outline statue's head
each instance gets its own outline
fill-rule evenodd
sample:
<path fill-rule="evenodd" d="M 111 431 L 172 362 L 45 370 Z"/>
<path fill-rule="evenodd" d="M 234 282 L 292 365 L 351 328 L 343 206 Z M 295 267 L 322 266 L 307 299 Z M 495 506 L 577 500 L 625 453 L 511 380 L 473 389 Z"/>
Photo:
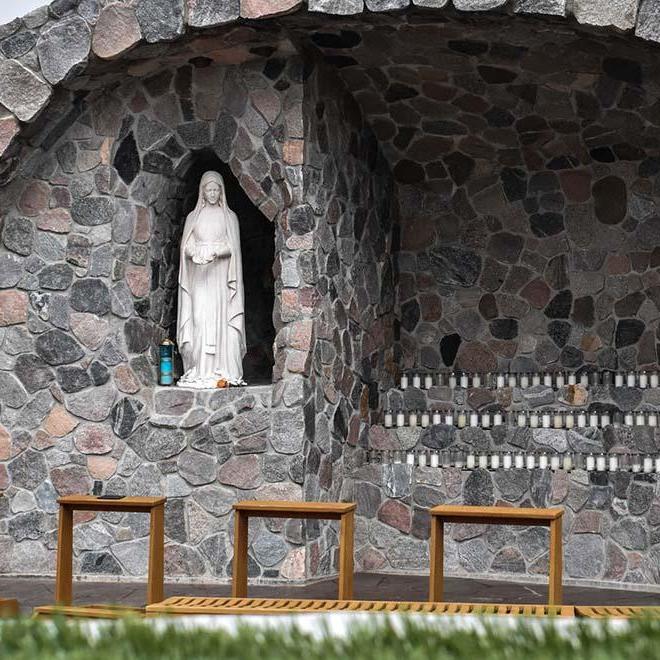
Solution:
<path fill-rule="evenodd" d="M 222 198 L 223 184 L 223 180 L 221 176 L 218 172 L 208 171 L 202 177 L 200 184 L 200 192 L 203 197 L 205 204 L 213 205 L 217 205 Z"/>

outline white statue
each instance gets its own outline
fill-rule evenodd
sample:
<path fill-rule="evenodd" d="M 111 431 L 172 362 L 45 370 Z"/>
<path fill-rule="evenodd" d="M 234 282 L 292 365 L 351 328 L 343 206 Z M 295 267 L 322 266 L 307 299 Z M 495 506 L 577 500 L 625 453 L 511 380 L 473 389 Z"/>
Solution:
<path fill-rule="evenodd" d="M 216 387 L 222 378 L 232 385 L 245 385 L 243 378 L 242 359 L 246 351 L 243 280 L 238 217 L 227 205 L 223 180 L 219 172 L 209 171 L 202 175 L 196 207 L 187 217 L 182 237 L 179 276 L 177 334 L 178 347 L 183 359 L 184 374 L 178 382 L 179 386 L 203 389 Z"/>

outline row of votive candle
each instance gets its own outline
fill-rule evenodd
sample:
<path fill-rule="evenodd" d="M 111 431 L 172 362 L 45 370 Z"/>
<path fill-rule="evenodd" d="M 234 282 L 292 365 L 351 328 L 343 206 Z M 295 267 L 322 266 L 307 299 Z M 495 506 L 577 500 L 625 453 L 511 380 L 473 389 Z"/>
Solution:
<path fill-rule="evenodd" d="M 592 386 L 601 384 L 622 387 L 656 388 L 660 386 L 660 375 L 658 371 L 646 372 L 624 371 L 580 372 L 549 371 L 542 373 L 472 373 L 462 372 L 401 374 L 400 389 L 404 390 L 410 387 L 422 389 L 430 389 L 435 386 L 446 386 L 452 388 L 492 388 L 517 387 L 524 389 L 540 385 L 556 388 L 572 385 Z"/>
<path fill-rule="evenodd" d="M 387 464 L 404 464 L 422 467 L 450 467 L 469 470 L 478 469 L 496 470 L 501 469 L 547 469 L 555 471 L 581 469 L 591 472 L 617 472 L 624 471 L 638 473 L 660 473 L 660 455 L 628 454 L 608 454 L 602 453 L 576 454 L 572 453 L 554 454 L 531 452 L 477 452 L 466 450 L 422 451 L 401 451 L 384 452 L 383 461 L 378 461 L 371 454 L 368 459 L 371 462 L 381 462 Z"/>
<path fill-rule="evenodd" d="M 580 428 L 603 428 L 611 425 L 632 427 L 637 426 L 658 427 L 660 419 L 660 413 L 656 411 L 634 411 L 622 412 L 574 410 L 564 411 L 541 410 L 504 412 L 500 410 L 489 411 L 449 410 L 420 411 L 386 410 L 384 417 L 384 426 L 388 428 L 409 426 L 426 428 L 432 425 L 448 425 L 460 428 L 473 427 L 489 428 L 497 426 L 508 425 L 520 427 L 565 429 Z"/>

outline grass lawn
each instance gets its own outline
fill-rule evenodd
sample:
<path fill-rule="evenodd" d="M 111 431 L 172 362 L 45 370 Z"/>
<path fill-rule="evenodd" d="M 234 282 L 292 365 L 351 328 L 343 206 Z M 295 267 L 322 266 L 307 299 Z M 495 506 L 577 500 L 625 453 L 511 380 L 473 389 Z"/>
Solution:
<path fill-rule="evenodd" d="M 533 658 L 537 660 L 574 660 L 578 658 L 636 660 L 660 659 L 660 621 L 638 620 L 614 629 L 598 622 L 577 622 L 571 627 L 542 626 L 521 621 L 513 627 L 486 624 L 486 630 L 459 630 L 454 626 L 437 626 L 438 621 L 448 621 L 448 617 L 443 619 L 434 618 L 434 627 L 427 626 L 424 619 L 407 620 L 401 625 L 391 625 L 380 620 L 357 624 L 346 636 L 312 635 L 287 627 L 251 628 L 246 625 L 233 632 L 144 623 L 138 621 L 106 622 L 91 629 L 74 622 L 48 622 L 23 619 L 3 622 L 0 626 L 0 659 L 5 660 L 35 660 L 42 659 L 97 660 L 170 659 L 193 660 L 211 658 L 257 660 L 289 660 L 297 657 L 306 660 L 347 660 L 360 658 L 367 660 L 476 659 L 511 660 L 515 658 Z M 326 619 L 332 625 L 332 615 Z"/>

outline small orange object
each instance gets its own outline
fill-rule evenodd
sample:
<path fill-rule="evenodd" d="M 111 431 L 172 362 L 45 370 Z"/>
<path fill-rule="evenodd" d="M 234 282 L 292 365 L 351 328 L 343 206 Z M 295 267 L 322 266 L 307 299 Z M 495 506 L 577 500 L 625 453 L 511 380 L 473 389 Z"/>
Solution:
<path fill-rule="evenodd" d="M 219 379 L 217 382 L 216 387 L 219 388 L 228 388 L 229 386 L 229 384 L 227 380 L 225 379 Z"/>

